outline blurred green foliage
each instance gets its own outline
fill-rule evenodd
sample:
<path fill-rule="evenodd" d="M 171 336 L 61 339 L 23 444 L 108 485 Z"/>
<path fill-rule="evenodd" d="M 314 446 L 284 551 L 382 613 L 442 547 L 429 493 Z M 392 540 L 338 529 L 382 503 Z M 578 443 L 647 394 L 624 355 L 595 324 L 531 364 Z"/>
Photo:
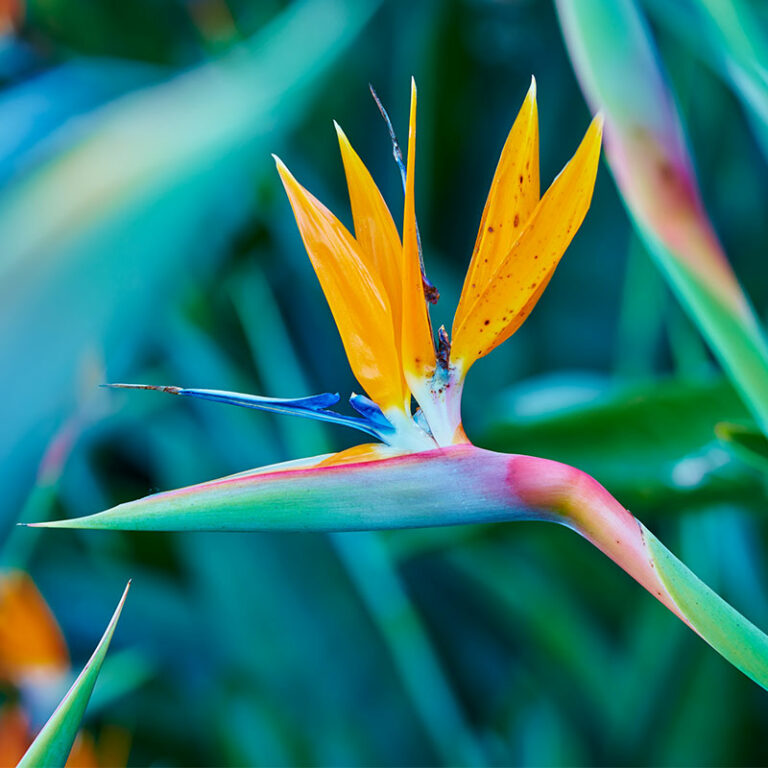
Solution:
<path fill-rule="evenodd" d="M 355 437 L 322 425 L 148 394 L 98 392 L 97 381 L 121 379 L 292 396 L 356 388 L 269 157 L 274 150 L 333 211 L 346 211 L 344 178 L 331 121 L 337 119 L 373 173 L 395 212 L 402 204 L 386 131 L 366 88 L 373 82 L 403 134 L 410 74 L 420 83 L 418 212 L 428 269 L 443 296 L 433 318 L 449 324 L 497 156 L 533 73 L 538 80 L 543 185 L 572 154 L 589 120 L 549 2 L 476 0 L 263 2 L 200 0 L 119 3 L 30 0 L 19 34 L 0 48 L 0 219 L 6 244 L 0 257 L 1 465 L 4 562 L 26 563 L 62 624 L 76 660 L 85 661 L 127 576 L 135 581 L 113 652 L 87 717 L 92 729 L 116 723 L 133 733 L 130 765 L 648 765 L 752 765 L 768 763 L 766 696 L 586 543 L 554 526 L 526 524 L 331 536 L 166 534 L 11 531 L 16 519 L 87 514 L 150 492 L 351 444 Z M 591 212 L 532 317 L 513 339 L 474 367 L 465 394 L 466 430 L 480 446 L 565 460 L 594 474 L 714 588 L 763 628 L 768 627 L 765 475 L 717 438 L 715 424 L 744 421 L 746 414 L 633 236 L 608 173 L 601 169 Z M 768 305 L 764 252 L 768 236 L 766 159 L 730 83 L 655 1 L 647 6 L 687 124 L 706 203 L 740 279 L 763 318 Z"/>

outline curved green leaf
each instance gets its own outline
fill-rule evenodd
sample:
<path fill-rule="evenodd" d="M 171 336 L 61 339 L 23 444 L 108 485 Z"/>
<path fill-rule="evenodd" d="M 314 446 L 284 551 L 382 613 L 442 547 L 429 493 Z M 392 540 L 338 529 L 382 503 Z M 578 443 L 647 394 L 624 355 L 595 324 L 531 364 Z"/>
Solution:
<path fill-rule="evenodd" d="M 721 422 L 716 427 L 716 435 L 725 445 L 736 458 L 764 473 L 768 473 L 768 438 L 754 427 L 748 424 L 727 422 Z"/>
<path fill-rule="evenodd" d="M 528 390 L 524 385 L 512 392 L 492 408 L 494 419 L 480 434 L 483 445 L 494 450 L 544 456 L 576 466 L 595 477 L 628 506 L 649 518 L 669 515 L 677 510 L 706 507 L 714 503 L 738 501 L 762 510 L 765 493 L 759 479 L 737 462 L 730 461 L 714 437 L 717 423 L 749 420 L 748 412 L 727 379 L 717 378 L 705 380 L 672 379 L 655 381 L 653 385 L 613 387 L 587 401 L 556 410 L 544 409 L 537 413 L 524 413 L 516 407 L 523 404 Z M 558 392 L 538 385 L 536 390 L 547 402 L 547 395 Z"/>
<path fill-rule="evenodd" d="M 605 145 L 608 162 L 636 230 L 678 298 L 693 319 L 763 430 L 768 434 L 768 345 L 759 321 L 731 267 L 703 205 L 682 122 L 647 23 L 634 0 L 581 0 L 577 2 L 557 1 L 558 14 L 571 58 L 584 92 L 592 107 L 605 111 Z"/>
<path fill-rule="evenodd" d="M 106 654 L 130 586 L 129 581 L 117 607 L 96 649 L 82 671 L 18 764 L 17 768 L 63 768 L 71 750 Z"/>

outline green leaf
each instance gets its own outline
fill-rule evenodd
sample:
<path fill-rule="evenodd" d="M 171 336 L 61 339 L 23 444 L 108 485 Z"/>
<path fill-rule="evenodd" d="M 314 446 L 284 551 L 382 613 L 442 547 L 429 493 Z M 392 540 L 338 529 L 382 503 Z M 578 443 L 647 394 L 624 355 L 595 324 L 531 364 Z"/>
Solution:
<path fill-rule="evenodd" d="M 101 668 L 130 586 L 129 581 L 112 618 L 93 654 L 53 714 L 39 733 L 19 763 L 17 768 L 63 768 L 66 762 L 80 727 L 82 719 Z"/>
<path fill-rule="evenodd" d="M 763 472 L 768 473 L 768 438 L 761 432 L 751 425 L 743 423 L 721 422 L 716 427 L 717 437 L 722 441 L 735 457 L 743 461 L 747 464 Z"/>
<path fill-rule="evenodd" d="M 4 232 L 0 261 L 0 360 L 25 360 L 30 349 L 47 349 L 34 365 L 3 366 L 0 377 L 4 399 L 0 407 L 0 454 L 10 458 L 0 463 L 0 483 L 5 490 L 0 505 L 0 523 L 15 519 L 30 466 L 50 439 L 52 429 L 70 412 L 74 377 L 86 354 L 108 352 L 108 373 L 116 378 L 141 346 L 158 331 L 158 314 L 177 297 L 180 268 L 218 256 L 254 208 L 253 181 L 278 141 L 317 94 L 316 85 L 358 33 L 377 6 L 377 1 L 304 0 L 290 5 L 256 35 L 219 58 L 118 98 L 60 125 L 15 162 L 20 169 L 0 191 L 0 229 Z M 14 101 L 0 102 L 0 123 L 17 124 Z M 145 307 L 159 307 L 150 319 Z M 205 220 L 216 221 L 216 226 L 200 227 Z M 25 402 L 25 408 L 9 406 L 10 402 Z"/>
<path fill-rule="evenodd" d="M 644 539 L 653 557 L 659 577 L 693 628 L 716 650 L 743 672 L 764 688 L 768 689 L 768 637 L 746 619 L 702 582 L 646 529 L 643 530 Z"/>
<path fill-rule="evenodd" d="M 373 533 L 333 534 L 332 542 L 388 647 L 395 667 L 436 750 L 447 764 L 481 765 L 485 762 L 481 747 L 474 737 L 433 647 L 425 626 L 380 539 Z"/>
<path fill-rule="evenodd" d="M 480 432 L 479 442 L 494 450 L 544 456 L 579 467 L 596 478 L 631 508 L 656 515 L 678 508 L 715 502 L 740 500 L 752 503 L 763 503 L 763 490 L 757 479 L 727 460 L 715 439 L 714 431 L 717 422 L 747 420 L 749 414 L 731 385 L 723 379 L 697 381 L 671 380 L 627 386 L 601 394 L 586 402 L 557 410 L 528 415 L 519 412 L 517 407 L 525 395 L 511 392 L 494 411 L 496 421 Z M 536 394 L 546 400 L 549 391 L 539 388 Z M 687 469 L 696 467 L 700 472 L 693 478 Z"/>

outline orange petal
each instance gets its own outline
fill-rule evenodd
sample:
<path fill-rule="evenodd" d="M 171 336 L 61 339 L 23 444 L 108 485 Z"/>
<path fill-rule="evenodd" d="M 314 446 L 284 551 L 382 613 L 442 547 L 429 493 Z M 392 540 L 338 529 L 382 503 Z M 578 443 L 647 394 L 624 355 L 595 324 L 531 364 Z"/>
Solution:
<path fill-rule="evenodd" d="M 370 173 L 338 124 L 334 122 L 338 137 L 349 193 L 355 231 L 355 238 L 359 247 L 359 251 L 371 273 L 378 276 L 389 300 L 392 316 L 394 338 L 399 354 L 400 348 L 402 320 L 402 246 L 394 220 L 383 198 Z M 407 386 L 403 378 L 402 389 L 407 392 Z"/>
<path fill-rule="evenodd" d="M 19 27 L 19 24 L 24 16 L 24 3 L 20 0 L 3 0 L 0 4 L 0 35 L 10 34 L 14 29 Z"/>
<path fill-rule="evenodd" d="M 296 181 L 282 162 L 275 157 L 278 170 L 287 193 L 305 246 L 337 325 L 352 371 L 369 396 L 384 410 L 393 407 L 403 408 L 403 403 L 410 398 L 403 381 L 395 336 L 390 302 L 380 277 L 369 269 L 358 245 L 349 232 L 333 214 Z"/>
<path fill-rule="evenodd" d="M 370 173 L 338 124 L 334 123 L 337 133 L 347 181 L 357 243 L 370 271 L 379 276 L 389 299 L 395 322 L 395 337 L 399 342 L 401 325 L 402 249 L 399 235 L 391 214 Z"/>
<path fill-rule="evenodd" d="M 415 82 L 412 80 L 404 214 L 403 235 L 403 272 L 402 295 L 403 306 L 402 337 L 402 356 L 404 372 L 412 390 L 418 390 L 423 380 L 431 375 L 436 365 L 436 360 L 431 327 L 423 287 L 417 236 L 414 181 L 415 171 L 416 113 L 417 96 Z"/>
<path fill-rule="evenodd" d="M 18 683 L 32 675 L 47 674 L 61 674 L 69 668 L 69 656 L 63 636 L 49 608 L 30 577 L 20 570 L 6 573 L 0 577 L 0 678 Z"/>
<path fill-rule="evenodd" d="M 474 301 L 460 323 L 454 323 L 451 359 L 465 373 L 475 360 L 485 355 L 508 338 L 520 326 L 535 304 L 585 216 L 590 204 L 596 176 L 602 136 L 602 116 L 594 119 L 574 156 L 555 180 L 538 205 L 509 252 L 500 264 L 487 287 L 470 294 Z"/>
<path fill-rule="evenodd" d="M 539 202 L 539 143 L 535 80 L 532 79 L 530 89 L 507 138 L 496 169 L 482 217 L 472 258 L 465 280 L 454 322 L 457 327 L 461 325 L 476 295 L 486 289 L 497 268 L 509 252 Z"/>

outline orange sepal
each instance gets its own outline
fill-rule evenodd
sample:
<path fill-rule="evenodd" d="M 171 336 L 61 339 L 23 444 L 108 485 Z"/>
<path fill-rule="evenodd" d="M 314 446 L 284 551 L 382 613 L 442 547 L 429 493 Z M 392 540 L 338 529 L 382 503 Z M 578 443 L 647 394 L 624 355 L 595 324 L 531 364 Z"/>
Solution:
<path fill-rule="evenodd" d="M 394 331 L 391 305 L 382 281 L 368 266 L 355 239 L 330 211 L 295 180 L 282 161 L 275 157 L 278 170 L 292 207 L 304 244 L 329 305 L 340 334 L 352 371 L 369 396 L 385 411 L 392 407 L 403 408 L 410 395 L 405 389 Z"/>
<path fill-rule="evenodd" d="M 88 733 L 82 731 L 78 733 L 64 768 L 99 768 L 100 762 L 98 758 L 95 744 L 92 736 Z M 117 764 L 109 768 L 118 768 Z"/>
<path fill-rule="evenodd" d="M 395 222 L 383 198 L 370 173 L 338 124 L 334 122 L 338 137 L 348 187 L 356 241 L 371 273 L 378 275 L 389 299 L 395 326 L 395 338 L 399 341 L 401 321 L 402 259 L 402 246 Z"/>
<path fill-rule="evenodd" d="M 594 119 L 574 156 L 560 173 L 539 203 L 510 251 L 500 264 L 486 288 L 473 290 L 466 298 L 474 300 L 459 322 L 454 322 L 451 359 L 465 374 L 474 361 L 487 354 L 516 331 L 530 312 L 546 286 L 562 256 L 582 222 L 590 205 L 596 176 L 602 137 L 602 116 Z"/>
<path fill-rule="evenodd" d="M 472 299 L 486 289 L 495 272 L 516 241 L 539 201 L 540 190 L 539 171 L 539 138 L 535 80 L 532 80 L 527 96 L 508 135 L 497 166 L 483 213 L 470 265 L 466 275 L 454 322 L 457 327 L 461 325 L 472 303 Z"/>

